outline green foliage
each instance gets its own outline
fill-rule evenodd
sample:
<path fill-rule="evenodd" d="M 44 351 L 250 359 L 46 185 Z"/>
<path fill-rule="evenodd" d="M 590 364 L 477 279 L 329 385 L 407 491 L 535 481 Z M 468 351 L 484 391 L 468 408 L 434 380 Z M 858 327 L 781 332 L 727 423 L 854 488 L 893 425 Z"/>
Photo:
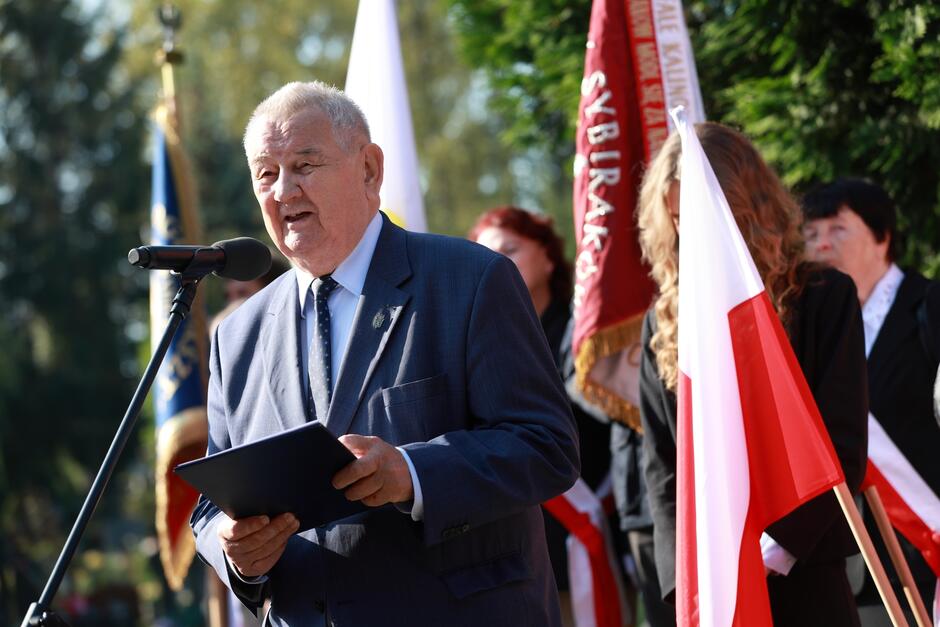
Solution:
<path fill-rule="evenodd" d="M 751 137 L 789 185 L 799 192 L 814 183 L 845 175 L 866 176 L 887 187 L 899 206 L 899 227 L 907 237 L 903 261 L 940 277 L 940 167 L 940 9 L 932 3 L 903 0 L 842 0 L 838 2 L 804 2 L 797 0 L 695 0 L 685 4 L 708 118 L 737 126 Z M 484 69 L 495 88 L 491 103 L 510 123 L 505 139 L 511 147 L 540 146 L 560 162 L 573 154 L 578 95 L 591 2 L 527 0 L 450 0 L 462 52 L 467 59 Z"/>
<path fill-rule="evenodd" d="M 572 164 L 580 85 L 590 14 L 590 0 L 543 0 L 533 1 L 497 0 L 447 0 L 450 7 L 449 15 L 462 57 L 486 76 L 485 107 L 493 112 L 491 126 L 500 129 L 501 151 L 515 156 L 517 185 L 530 187 L 535 193 L 517 193 L 514 200 L 523 207 L 543 210 L 552 217 L 566 241 L 569 257 L 574 253 L 573 222 L 571 216 Z"/>
<path fill-rule="evenodd" d="M 898 205 L 900 231 L 908 236 L 902 261 L 936 274 L 940 267 L 940 204 L 937 193 L 940 186 L 940 80 L 936 71 L 940 58 L 940 7 L 907 1 L 843 1 L 839 3 L 753 0 L 737 3 L 696 2 L 692 6 L 693 46 L 710 117 L 735 125 L 751 136 L 788 183 L 800 192 L 815 183 L 846 175 L 866 176 L 886 187 Z"/>
<path fill-rule="evenodd" d="M 186 59 L 177 70 L 177 88 L 183 111 L 183 136 L 193 161 L 207 239 L 250 233 L 266 239 L 248 178 L 241 143 L 244 125 L 256 103 L 287 81 L 320 79 L 340 86 L 344 84 L 357 4 L 336 0 L 314 3 L 292 0 L 266 4 L 240 0 L 213 2 L 180 0 L 184 23 L 177 39 Z M 504 121 L 490 114 L 485 105 L 490 88 L 482 75 L 460 62 L 454 49 L 447 6 L 439 0 L 419 0 L 399 3 L 398 18 L 429 230 L 463 236 L 480 212 L 497 204 L 521 202 L 568 216 L 569 189 L 557 186 L 557 167 L 520 148 L 514 152 L 492 140 L 504 130 Z M 153 3 L 135 3 L 130 23 L 135 37 L 124 63 L 129 73 L 145 82 L 147 93 L 155 103 L 159 90 L 159 76 L 153 64 L 153 53 L 163 37 L 155 19 Z"/>
<path fill-rule="evenodd" d="M 506 121 L 505 143 L 511 147 L 547 146 L 551 155 L 565 159 L 573 155 L 573 139 L 576 127 L 580 84 L 582 75 L 591 4 L 590 0 L 537 0 L 520 2 L 513 0 L 450 0 L 452 17 L 462 53 L 472 65 L 484 68 L 493 89 L 492 106 Z"/>

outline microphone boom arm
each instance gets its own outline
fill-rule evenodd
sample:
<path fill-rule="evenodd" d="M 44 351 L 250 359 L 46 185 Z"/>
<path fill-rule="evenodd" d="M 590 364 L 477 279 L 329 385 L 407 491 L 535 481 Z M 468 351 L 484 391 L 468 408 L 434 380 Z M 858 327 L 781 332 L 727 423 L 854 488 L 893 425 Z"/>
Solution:
<path fill-rule="evenodd" d="M 38 601 L 30 605 L 20 627 L 54 627 L 67 624 L 50 610 L 51 602 L 63 580 L 65 572 L 73 557 L 79 542 L 97 506 L 134 427 L 140 411 L 178 328 L 190 312 L 199 280 L 206 274 L 202 263 L 196 262 L 198 255 L 180 275 L 180 287 L 172 302 L 168 321 L 164 333 L 149 362 L 116 433 L 58 559 Z"/>

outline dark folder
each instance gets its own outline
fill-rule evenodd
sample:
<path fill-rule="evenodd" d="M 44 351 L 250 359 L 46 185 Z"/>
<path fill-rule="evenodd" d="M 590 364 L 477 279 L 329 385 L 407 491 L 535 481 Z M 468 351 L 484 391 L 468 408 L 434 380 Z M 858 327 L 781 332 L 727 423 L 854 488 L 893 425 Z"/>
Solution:
<path fill-rule="evenodd" d="M 233 519 L 263 514 L 272 517 L 285 512 L 292 512 L 300 522 L 299 532 L 327 524 L 365 510 L 366 506 L 358 502 L 348 501 L 342 492 L 332 487 L 331 480 L 334 474 L 356 458 L 321 423 L 313 422 L 265 438 L 176 466 L 175 472 Z"/>

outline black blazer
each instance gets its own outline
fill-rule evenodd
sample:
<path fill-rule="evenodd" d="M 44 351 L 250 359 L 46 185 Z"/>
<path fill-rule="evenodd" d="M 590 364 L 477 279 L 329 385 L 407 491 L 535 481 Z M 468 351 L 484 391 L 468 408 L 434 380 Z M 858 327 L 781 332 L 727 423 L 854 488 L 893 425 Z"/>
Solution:
<path fill-rule="evenodd" d="M 871 411 L 891 439 L 935 493 L 940 494 L 940 429 L 934 419 L 932 404 L 933 381 L 940 358 L 940 283 L 930 281 L 914 271 L 905 271 L 905 276 L 868 357 L 868 376 Z M 900 543 L 925 604 L 929 605 L 933 599 L 936 577 L 919 552 L 904 536 L 899 536 Z M 872 605 L 881 603 L 873 582 L 866 572 L 866 583 L 857 598 L 860 605 Z M 865 507 L 865 519 L 875 546 L 885 562 L 889 559 L 870 512 Z M 888 577 L 895 585 L 896 591 L 900 591 L 895 569 L 888 569 Z"/>
<path fill-rule="evenodd" d="M 930 281 L 915 272 L 906 271 L 893 304 L 879 332 L 868 359 L 868 378 L 872 413 L 889 436 L 933 490 L 940 495 L 940 431 L 932 411 L 932 390 L 940 353 L 940 283 Z"/>
<path fill-rule="evenodd" d="M 857 493 L 863 478 L 867 461 L 867 417 L 868 405 L 862 320 L 854 283 L 848 276 L 834 270 L 823 270 L 812 273 L 795 308 L 788 330 L 790 340 L 842 464 L 848 487 Z M 660 380 L 653 351 L 648 347 L 656 328 L 655 316 L 651 308 L 645 316 L 642 335 L 643 351 L 640 378 L 641 418 L 644 430 L 645 474 L 653 517 L 656 563 L 664 599 L 671 597 L 675 589 L 676 469 L 676 397 Z M 766 532 L 799 561 L 810 563 L 834 560 L 859 552 L 834 494 L 828 492 L 803 505 L 768 528 Z"/>

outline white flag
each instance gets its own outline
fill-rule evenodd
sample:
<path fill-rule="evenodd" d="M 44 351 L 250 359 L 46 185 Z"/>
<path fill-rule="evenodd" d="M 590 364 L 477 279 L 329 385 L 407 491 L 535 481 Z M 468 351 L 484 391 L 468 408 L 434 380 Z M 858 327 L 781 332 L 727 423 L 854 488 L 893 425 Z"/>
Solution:
<path fill-rule="evenodd" d="M 677 424 L 676 593 L 677 623 L 680 627 L 745 627 L 773 625 L 759 538 L 768 525 L 844 480 L 841 466 L 799 364 L 757 270 L 725 196 L 691 123 L 680 108 L 671 112 L 682 143 L 681 161 L 679 263 Z"/>
<path fill-rule="evenodd" d="M 361 108 L 369 123 L 373 142 L 381 147 L 385 156 L 384 180 L 381 190 L 381 209 L 396 223 L 412 231 L 426 232 L 427 227 L 419 181 L 418 163 L 400 46 L 394 0 L 360 0 L 348 67 L 345 91 Z"/>

